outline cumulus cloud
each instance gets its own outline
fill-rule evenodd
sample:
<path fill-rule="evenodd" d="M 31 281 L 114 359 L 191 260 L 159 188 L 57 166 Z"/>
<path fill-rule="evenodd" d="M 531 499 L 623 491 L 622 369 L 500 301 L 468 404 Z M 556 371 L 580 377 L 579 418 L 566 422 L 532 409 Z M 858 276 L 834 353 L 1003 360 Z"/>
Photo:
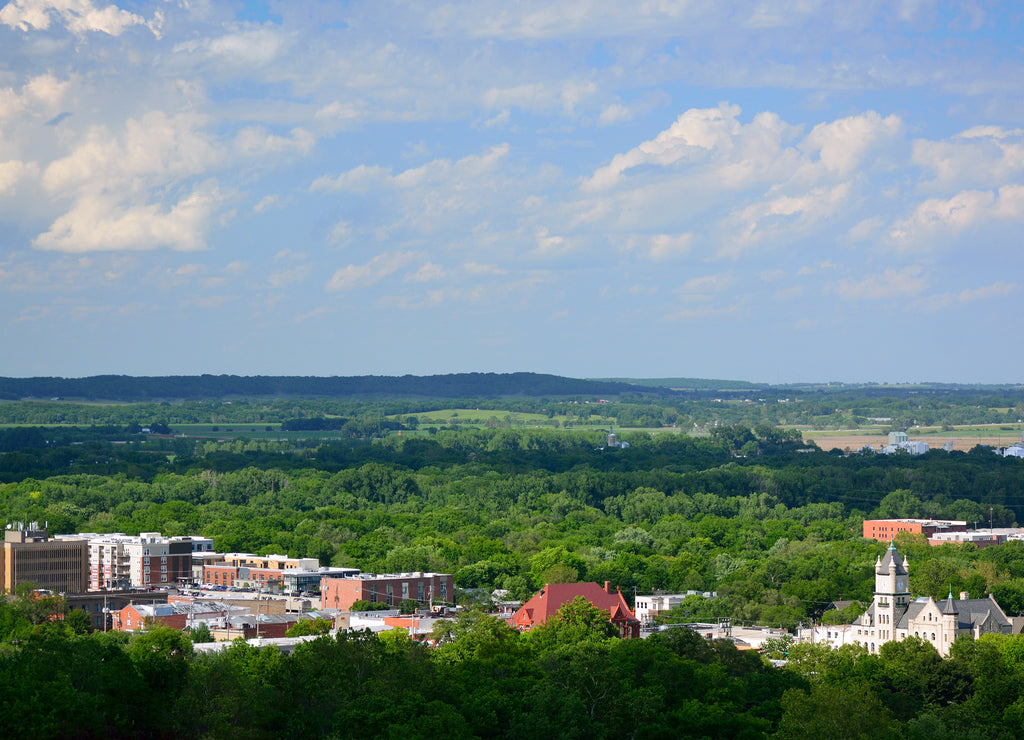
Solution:
<path fill-rule="evenodd" d="M 163 247 L 185 251 L 205 248 L 204 235 L 222 198 L 215 188 L 198 188 L 169 208 L 154 204 L 124 206 L 114 198 L 97 194 L 87 194 L 78 199 L 72 209 L 57 219 L 46 232 L 38 236 L 33 242 L 36 247 L 45 250 L 79 253 L 95 251 L 145 250 Z"/>
<path fill-rule="evenodd" d="M 849 196 L 851 188 L 847 182 L 833 187 L 818 187 L 797 196 L 781 195 L 760 200 L 744 208 L 729 219 L 728 229 L 735 232 L 719 249 L 719 256 L 736 258 L 766 236 L 785 228 L 789 231 L 803 229 L 836 213 Z"/>
<path fill-rule="evenodd" d="M 215 38 L 192 40 L 177 44 L 174 48 L 175 53 L 206 56 L 237 67 L 261 67 L 270 64 L 280 55 L 286 44 L 286 38 L 277 30 L 269 26 L 259 26 L 243 29 Z"/>
<path fill-rule="evenodd" d="M 6 162 L 0 162 L 0 194 L 14 190 L 19 180 L 30 177 L 34 177 L 38 175 L 39 169 L 37 164 L 33 162 L 24 162 L 14 160 Z"/>
<path fill-rule="evenodd" d="M 369 286 L 389 276 L 407 265 L 418 257 L 417 253 L 407 252 L 392 252 L 378 255 L 363 265 L 350 264 L 337 270 L 327 282 L 325 287 L 329 291 L 342 291 Z"/>
<path fill-rule="evenodd" d="M 922 239 L 958 233 L 996 219 L 1001 219 L 1017 221 L 1024 219 L 1024 185 L 1006 185 L 996 191 L 986 190 L 968 190 L 960 192 L 948 199 L 929 199 L 919 204 L 910 217 L 895 223 L 888 234 L 896 244 L 909 248 L 920 244 Z"/>
<path fill-rule="evenodd" d="M 113 36 L 119 36 L 128 28 L 139 25 L 147 27 L 159 38 L 163 17 L 159 10 L 149 22 L 143 17 L 112 5 L 98 7 L 90 0 L 11 0 L 0 12 L 0 23 L 22 31 L 49 29 L 55 19 L 73 33 L 83 35 L 88 32 L 100 32 Z"/>
<path fill-rule="evenodd" d="M 929 283 L 922 266 L 912 265 L 899 270 L 889 268 L 881 274 L 871 275 L 859 280 L 849 279 L 837 281 L 829 287 L 830 291 L 843 298 L 850 300 L 884 300 L 913 297 L 925 289 Z"/>
<path fill-rule="evenodd" d="M 212 137 L 203 130 L 206 120 L 202 116 L 186 113 L 170 116 L 155 110 L 137 119 L 129 119 L 120 137 L 114 136 L 104 127 L 93 127 L 68 156 L 52 162 L 43 173 L 43 185 L 53 193 L 85 187 L 90 190 L 135 187 L 163 182 L 179 177 L 198 174 L 222 161 L 223 157 Z"/>
<path fill-rule="evenodd" d="M 713 150 L 729 143 L 733 137 L 741 131 L 741 124 L 736 120 L 742 110 L 738 106 L 723 104 L 715 109 L 691 109 L 680 115 L 670 128 L 662 132 L 655 138 L 645 142 L 625 153 L 616 155 L 609 164 L 597 170 L 584 184 L 585 190 L 597 190 L 614 186 L 622 175 L 629 170 L 646 164 L 666 166 L 682 162 L 694 162 Z"/>
<path fill-rule="evenodd" d="M 0 121 L 26 113 L 49 118 L 55 113 L 66 98 L 71 84 L 70 80 L 61 80 L 48 73 L 32 77 L 21 87 L 20 91 L 10 87 L 0 89 Z"/>
<path fill-rule="evenodd" d="M 970 185 L 993 186 L 1007 183 L 1019 178 L 1024 172 L 1024 132 L 1019 129 L 1009 130 L 994 126 L 978 126 L 943 141 L 915 140 L 912 147 L 912 163 L 932 172 L 933 179 L 923 185 L 929 188 L 963 188 Z"/>
<path fill-rule="evenodd" d="M 816 125 L 803 141 L 801 148 L 810 151 L 816 151 L 826 169 L 841 176 L 848 176 L 862 165 L 863 161 L 870 152 L 899 136 L 902 130 L 902 121 L 898 116 L 890 115 L 884 118 L 874 110 L 866 113 Z"/>

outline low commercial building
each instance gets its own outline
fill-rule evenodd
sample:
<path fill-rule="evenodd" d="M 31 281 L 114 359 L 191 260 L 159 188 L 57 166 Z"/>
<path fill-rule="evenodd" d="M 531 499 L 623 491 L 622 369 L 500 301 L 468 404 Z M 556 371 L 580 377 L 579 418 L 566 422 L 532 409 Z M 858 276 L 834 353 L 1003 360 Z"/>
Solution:
<path fill-rule="evenodd" d="M 634 614 L 641 623 L 646 625 L 653 622 L 659 613 L 665 612 L 681 605 L 688 596 L 697 596 L 705 598 L 713 598 L 716 594 L 712 592 L 705 592 L 692 590 L 684 593 L 667 594 L 663 593 L 657 593 L 650 595 L 637 595 L 635 599 Z"/>
<path fill-rule="evenodd" d="M 123 590 L 125 591 L 91 592 L 65 595 L 67 613 L 76 610 L 83 611 L 90 619 L 93 631 L 105 631 L 112 628 L 112 614 L 131 604 L 167 604 L 169 592 L 165 591 L 135 590 Z"/>
<path fill-rule="evenodd" d="M 361 573 L 344 578 L 322 578 L 320 586 L 322 608 L 348 611 L 356 601 L 385 604 L 397 607 L 404 601 L 412 600 L 422 605 L 428 605 L 434 602 L 447 602 L 452 599 L 454 590 L 453 576 L 449 574 L 412 572 L 395 574 L 369 574 Z"/>

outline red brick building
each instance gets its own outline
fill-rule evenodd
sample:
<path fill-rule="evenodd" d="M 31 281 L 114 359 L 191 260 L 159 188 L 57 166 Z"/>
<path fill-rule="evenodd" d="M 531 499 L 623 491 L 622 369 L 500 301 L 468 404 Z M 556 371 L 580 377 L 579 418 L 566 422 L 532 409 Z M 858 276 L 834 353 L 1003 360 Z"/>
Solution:
<path fill-rule="evenodd" d="M 415 572 L 395 574 L 360 574 L 344 578 L 324 578 L 321 582 L 321 607 L 325 609 L 336 609 L 348 611 L 356 601 L 364 600 L 373 603 L 384 603 L 395 608 L 408 599 L 424 605 L 434 602 L 450 602 L 453 598 L 453 575 Z"/>
<path fill-rule="evenodd" d="M 863 525 L 863 537 L 884 542 L 892 541 L 896 535 L 902 532 L 908 532 L 916 534 L 924 534 L 927 538 L 938 533 L 961 532 L 967 532 L 966 521 L 935 520 L 925 519 L 888 519 L 886 520 L 864 520 Z"/>
<path fill-rule="evenodd" d="M 164 625 L 180 630 L 186 629 L 189 625 L 208 620 L 227 617 L 229 609 L 226 605 L 218 602 L 196 602 L 192 604 L 185 603 L 143 604 L 131 604 L 111 613 L 113 630 L 134 632 L 155 625 Z"/>
<path fill-rule="evenodd" d="M 523 605 L 511 618 L 509 624 L 522 631 L 526 631 L 545 622 L 557 614 L 558 609 L 580 596 L 602 611 L 607 611 L 611 622 L 615 625 L 621 637 L 640 637 L 640 624 L 617 588 L 613 593 L 610 583 L 606 581 L 603 588 L 594 582 L 549 584 Z"/>

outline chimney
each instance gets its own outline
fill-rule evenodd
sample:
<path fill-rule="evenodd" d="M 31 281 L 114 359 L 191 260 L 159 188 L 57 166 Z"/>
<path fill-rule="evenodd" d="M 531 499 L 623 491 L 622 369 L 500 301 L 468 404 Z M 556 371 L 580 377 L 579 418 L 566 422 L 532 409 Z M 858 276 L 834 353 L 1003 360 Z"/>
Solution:
<path fill-rule="evenodd" d="M 610 583 L 611 582 L 606 580 L 604 584 L 604 589 L 606 593 L 611 594 L 612 592 L 610 584 Z"/>
<path fill-rule="evenodd" d="M 968 600 L 969 598 L 969 593 L 966 591 L 961 591 L 960 594 L 960 600 Z"/>

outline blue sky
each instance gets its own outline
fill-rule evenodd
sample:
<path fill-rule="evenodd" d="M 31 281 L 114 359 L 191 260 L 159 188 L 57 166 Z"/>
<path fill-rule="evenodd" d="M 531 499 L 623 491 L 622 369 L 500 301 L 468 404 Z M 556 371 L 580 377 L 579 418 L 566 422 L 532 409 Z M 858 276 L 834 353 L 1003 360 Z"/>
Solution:
<path fill-rule="evenodd" d="M 122 374 L 332 375 L 534 371 L 581 377 L 711 377 L 759 381 L 1020 382 L 1024 345 L 1017 337 L 1024 275 L 1024 9 L 1017 3 L 641 0 L 268 2 L 13 0 L 0 7 L 0 374 L 8 376 Z"/>

